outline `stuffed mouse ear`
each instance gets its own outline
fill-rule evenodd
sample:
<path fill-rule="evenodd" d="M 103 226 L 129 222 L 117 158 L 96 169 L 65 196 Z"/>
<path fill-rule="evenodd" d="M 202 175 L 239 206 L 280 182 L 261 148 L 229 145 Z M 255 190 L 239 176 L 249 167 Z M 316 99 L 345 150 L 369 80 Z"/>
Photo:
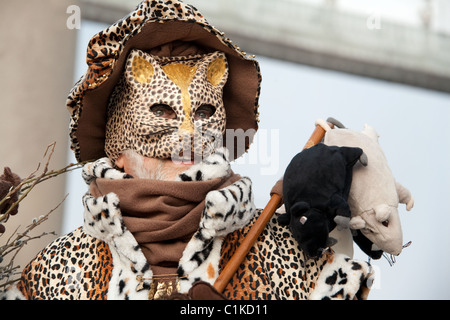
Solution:
<path fill-rule="evenodd" d="M 340 149 L 345 159 L 348 166 L 353 166 L 362 156 L 364 154 L 362 149 L 361 148 L 353 147 L 341 147 Z M 365 156 L 366 162 L 366 166 L 367 164 L 367 156 Z"/>
<path fill-rule="evenodd" d="M 368 164 L 368 159 L 367 155 L 363 152 L 359 159 L 360 162 L 365 168 Z"/>
<path fill-rule="evenodd" d="M 296 217 L 300 217 L 302 215 L 307 211 L 310 209 L 310 205 L 306 202 L 300 201 L 298 202 L 296 202 L 290 209 L 290 214 Z"/>
<path fill-rule="evenodd" d="M 338 241 L 337 239 L 336 241 L 336 239 L 332 237 L 328 237 L 326 241 L 326 242 L 325 246 L 327 247 L 331 247 L 335 245 Z"/>
<path fill-rule="evenodd" d="M 299 202 L 294 203 L 294 205 L 288 209 L 286 213 L 281 214 L 278 218 L 278 223 L 282 225 L 283 226 L 288 226 L 291 221 L 291 217 L 298 217 L 302 216 L 303 220 L 299 221 L 304 225 L 307 219 L 307 218 L 303 216 L 303 212 L 304 213 L 310 209 L 310 207 L 308 203 L 303 201 L 299 201 Z M 287 205 L 286 208 L 288 207 Z"/>
<path fill-rule="evenodd" d="M 303 213 L 310 209 L 310 205 L 306 202 L 300 201 L 301 202 L 297 202 L 292 206 L 291 206 L 289 210 L 288 208 L 286 213 L 280 215 L 277 220 L 280 224 L 281 225 L 285 226 L 289 225 L 291 218 L 291 216 L 295 217 L 299 217 L 302 216 L 303 220 L 302 224 L 304 224 L 305 223 L 307 218 L 303 217 Z M 288 207 L 287 205 L 286 208 Z"/>

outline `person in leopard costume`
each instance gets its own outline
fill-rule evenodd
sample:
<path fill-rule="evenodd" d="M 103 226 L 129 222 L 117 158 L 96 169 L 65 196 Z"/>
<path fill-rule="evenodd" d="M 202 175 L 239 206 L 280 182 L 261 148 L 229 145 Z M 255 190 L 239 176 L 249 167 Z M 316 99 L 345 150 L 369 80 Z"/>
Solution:
<path fill-rule="evenodd" d="M 41 251 L 24 269 L 20 282 L 2 294 L 5 299 L 167 299 L 188 295 L 199 283 L 210 287 L 208 298 L 237 299 L 366 299 L 373 271 L 368 263 L 354 260 L 343 254 L 329 252 L 316 259 L 308 259 L 298 246 L 289 230 L 277 222 L 278 213 L 271 219 L 224 290 L 217 293 L 212 285 L 262 211 L 253 204 L 252 181 L 247 177 L 242 177 L 231 170 L 230 163 L 247 151 L 258 126 L 258 103 L 262 76 L 257 61 L 243 52 L 202 16 L 193 6 L 177 1 L 148 0 L 141 2 L 133 12 L 93 37 L 89 44 L 87 54 L 88 70 L 75 85 L 68 97 L 67 106 L 71 114 L 70 137 L 77 160 L 88 161 L 81 173 L 89 189 L 84 196 L 84 225 L 72 232 L 57 239 Z M 246 137 L 228 136 L 227 132 L 244 132 Z"/>

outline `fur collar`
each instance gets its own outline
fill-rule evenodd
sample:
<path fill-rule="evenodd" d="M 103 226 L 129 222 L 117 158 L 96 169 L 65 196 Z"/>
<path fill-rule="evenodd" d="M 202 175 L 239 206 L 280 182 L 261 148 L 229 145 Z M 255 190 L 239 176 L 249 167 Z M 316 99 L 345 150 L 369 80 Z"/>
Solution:
<path fill-rule="evenodd" d="M 186 293 L 195 281 L 202 280 L 213 284 L 219 273 L 218 269 L 221 247 L 224 236 L 247 225 L 256 211 L 253 201 L 253 197 L 250 178 L 244 177 L 231 185 L 222 189 L 209 192 L 206 197 L 204 209 L 198 230 L 189 242 L 184 251 L 178 267 L 179 285 L 179 292 Z M 125 227 L 120 209 L 120 200 L 116 194 L 112 193 L 96 198 L 87 193 L 83 196 L 84 212 L 84 231 L 92 236 L 108 243 L 112 254 L 114 267 L 108 294 L 108 299 L 122 299 L 126 297 L 134 299 L 147 299 L 152 285 L 153 274 L 136 240 L 129 230 Z M 229 175 L 231 171 L 226 149 L 220 149 L 205 159 L 202 163 L 196 164 L 181 174 L 177 180 L 184 181 L 208 180 Z M 109 158 L 103 158 L 83 166 L 82 176 L 88 185 L 97 178 L 116 179 L 128 179 L 133 178 L 114 168 Z"/>

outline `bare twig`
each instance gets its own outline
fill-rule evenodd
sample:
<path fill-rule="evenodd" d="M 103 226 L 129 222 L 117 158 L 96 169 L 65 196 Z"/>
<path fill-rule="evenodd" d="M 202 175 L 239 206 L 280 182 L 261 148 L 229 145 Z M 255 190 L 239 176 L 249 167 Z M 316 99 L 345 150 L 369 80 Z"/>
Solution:
<path fill-rule="evenodd" d="M 14 234 L 17 237 L 12 241 L 9 240 L 6 245 L 0 247 L 0 256 L 4 257 L 11 252 L 15 249 L 9 249 L 15 245 L 27 244 L 28 241 L 39 238 L 45 235 L 52 234 L 56 234 L 53 232 L 47 233 L 43 233 L 41 236 L 33 237 L 28 236 L 29 232 L 42 223 L 48 219 L 49 215 L 57 209 L 64 202 L 68 195 L 67 193 L 63 199 L 56 207 L 51 210 L 45 215 L 41 216 L 35 220 L 29 225 L 28 225 L 23 233 L 17 233 L 18 228 Z"/>
<path fill-rule="evenodd" d="M 6 265 L 0 265 L 0 291 L 4 289 L 19 280 L 21 272 L 20 266 L 14 265 L 14 261 L 17 255 L 23 247 L 33 240 L 41 238 L 48 235 L 56 235 L 55 231 L 49 232 L 44 232 L 39 235 L 35 236 L 30 235 L 30 232 L 43 223 L 49 218 L 50 214 L 60 207 L 68 195 L 66 195 L 60 203 L 46 214 L 34 219 L 31 224 L 27 226 L 23 232 L 19 232 L 20 226 L 16 229 L 8 239 L 5 244 L 0 245 L 0 263 L 4 262 L 4 257 L 13 254 Z M 47 180 L 68 172 L 81 168 L 87 162 L 70 164 L 59 170 L 49 170 L 49 166 L 51 158 L 54 152 L 56 143 L 55 142 L 47 146 L 44 154 L 45 164 L 40 174 L 38 174 L 41 167 L 41 163 L 39 163 L 36 169 L 24 179 L 15 187 L 10 188 L 7 194 L 0 201 L 0 206 L 9 201 L 13 195 L 18 194 L 17 201 L 13 202 L 3 214 L 0 214 L 0 223 L 5 223 L 9 218 L 14 209 L 26 198 L 36 185 Z M 0 233 L 0 238 L 4 234 Z"/>
<path fill-rule="evenodd" d="M 0 284 L 0 289 L 5 288 L 10 285 L 19 280 L 21 278 L 10 279 L 14 276 L 20 275 L 21 272 L 16 272 L 16 270 L 20 270 L 20 266 L 14 266 L 14 260 L 17 255 L 24 246 L 30 241 L 41 238 L 48 235 L 56 235 L 56 232 L 44 232 L 37 236 L 29 236 L 29 233 L 39 225 L 48 220 L 50 214 L 60 207 L 67 197 L 68 193 L 60 203 L 46 214 L 37 218 L 33 220 L 31 224 L 26 227 L 25 231 L 21 233 L 17 233 L 17 228 L 13 235 L 17 236 L 11 242 L 11 237 L 8 241 L 4 246 L 0 247 L 0 257 L 2 261 L 9 253 L 14 253 L 8 263 L 4 266 L 0 266 L 0 281 L 5 279 L 9 280 Z"/>
<path fill-rule="evenodd" d="M 43 171 L 39 176 L 35 177 L 35 175 L 39 170 L 41 163 L 38 164 L 37 169 L 30 174 L 27 178 L 23 179 L 17 187 L 11 189 L 6 196 L 2 199 L 0 199 L 0 206 L 5 202 L 10 199 L 13 194 L 20 190 L 19 197 L 18 201 L 14 202 L 8 209 L 5 213 L 0 215 L 0 222 L 6 222 L 9 217 L 11 212 L 18 206 L 20 202 L 26 198 L 31 190 L 38 184 L 47 180 L 68 172 L 81 168 L 86 162 L 76 163 L 74 164 L 72 163 L 68 165 L 61 169 L 57 170 L 48 171 L 48 167 L 55 148 L 56 142 L 51 143 L 53 144 L 48 145 L 44 154 L 44 158 L 49 152 Z"/>
<path fill-rule="evenodd" d="M 44 175 L 43 176 L 38 182 L 39 183 L 40 183 L 52 178 L 64 173 L 70 172 L 78 169 L 82 167 L 86 162 L 81 162 L 83 163 L 72 163 L 63 168 L 59 170 L 54 170 L 50 171 Z M 21 192 L 25 191 L 30 188 L 32 188 L 31 183 L 32 183 L 38 178 L 29 178 L 31 179 L 24 180 L 24 185 L 21 190 Z"/>
<path fill-rule="evenodd" d="M 20 195 L 19 200 L 13 203 L 9 208 L 4 214 L 8 218 L 11 211 L 17 207 L 20 202 L 25 198 L 26 198 L 29 193 L 34 186 L 44 177 L 48 170 L 48 167 L 51 157 L 53 154 L 56 143 L 56 141 L 48 146 L 44 154 L 44 158 L 49 150 L 50 150 L 50 152 L 43 170 L 42 174 L 35 179 L 28 190 Z M 39 163 L 38 168 L 35 172 L 39 169 Z"/>

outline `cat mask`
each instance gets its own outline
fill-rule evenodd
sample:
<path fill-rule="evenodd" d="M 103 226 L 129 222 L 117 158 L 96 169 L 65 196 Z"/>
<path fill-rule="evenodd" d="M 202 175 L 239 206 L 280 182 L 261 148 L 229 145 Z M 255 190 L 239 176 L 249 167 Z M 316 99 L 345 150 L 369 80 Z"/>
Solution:
<path fill-rule="evenodd" d="M 215 148 L 222 145 L 220 137 L 225 133 L 226 123 L 226 114 L 223 102 L 223 89 L 228 77 L 228 64 L 224 53 L 217 51 L 209 54 L 192 56 L 163 58 L 151 55 L 135 48 L 128 54 L 124 72 L 114 90 L 109 103 L 106 130 L 105 153 L 111 160 L 115 161 L 124 150 L 131 149 L 143 156 L 162 159 L 183 160 L 198 160 L 212 153 Z"/>

